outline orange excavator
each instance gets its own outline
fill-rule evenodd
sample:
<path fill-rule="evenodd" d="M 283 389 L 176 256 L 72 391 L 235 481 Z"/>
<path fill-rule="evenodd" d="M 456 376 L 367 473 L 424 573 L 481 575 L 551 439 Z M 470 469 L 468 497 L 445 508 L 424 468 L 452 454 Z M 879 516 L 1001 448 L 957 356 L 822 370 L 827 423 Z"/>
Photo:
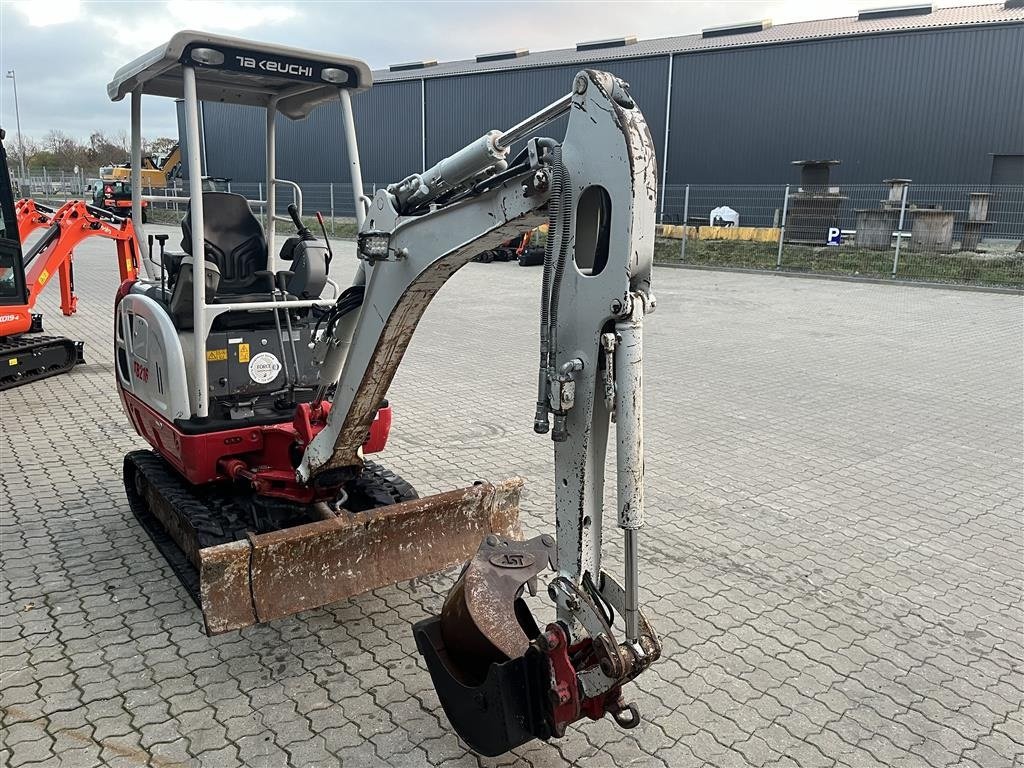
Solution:
<path fill-rule="evenodd" d="M 73 253 L 76 246 L 88 237 L 101 236 L 115 241 L 121 281 L 135 279 L 138 271 L 139 248 L 132 222 L 80 201 L 70 201 L 56 209 L 25 199 L 14 202 L 5 149 L 0 142 L 0 391 L 68 371 L 83 361 L 83 343 L 66 338 L 42 335 L 42 315 L 31 312 L 41 291 L 56 275 L 61 291 L 61 312 L 68 317 L 77 310 L 77 297 L 74 291 Z M 46 228 L 28 249 L 22 246 L 36 230 Z"/>

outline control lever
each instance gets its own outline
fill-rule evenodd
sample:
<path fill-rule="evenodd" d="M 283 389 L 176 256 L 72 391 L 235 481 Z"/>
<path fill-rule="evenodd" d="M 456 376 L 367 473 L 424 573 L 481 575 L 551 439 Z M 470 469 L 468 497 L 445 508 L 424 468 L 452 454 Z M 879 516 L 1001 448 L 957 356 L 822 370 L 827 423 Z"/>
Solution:
<path fill-rule="evenodd" d="M 297 351 L 293 329 L 289 310 L 285 307 L 284 314 L 288 338 L 291 350 L 296 386 L 302 377 L 299 368 Z M 295 275 L 294 271 L 286 270 L 277 272 L 276 276 L 277 284 L 282 296 L 282 300 L 287 300 L 288 296 L 287 292 L 287 288 L 291 280 Z"/>
<path fill-rule="evenodd" d="M 298 235 L 303 241 L 307 241 L 315 239 L 308 227 L 304 225 L 299 216 L 297 208 L 294 204 L 288 204 L 287 211 L 295 226 Z"/>
<path fill-rule="evenodd" d="M 333 252 L 328 238 L 323 216 L 321 212 L 317 210 L 316 214 L 316 218 L 320 226 L 327 252 L 326 264 L 328 268 L 333 260 Z"/>
<path fill-rule="evenodd" d="M 168 234 L 148 235 L 148 252 L 152 258 L 153 241 L 155 239 L 159 246 L 159 255 L 161 275 L 160 279 L 161 295 L 162 297 L 166 291 L 166 268 L 164 259 L 165 245 L 169 238 Z"/>
<path fill-rule="evenodd" d="M 290 374 L 288 368 L 288 356 L 286 350 L 284 334 L 280 320 L 279 309 L 276 307 L 278 286 L 274 273 L 268 270 L 260 270 L 254 273 L 258 277 L 267 279 L 270 286 L 270 290 L 271 304 L 275 305 L 273 311 L 273 315 L 275 327 L 277 333 L 285 376 L 286 385 L 291 387 Z"/>

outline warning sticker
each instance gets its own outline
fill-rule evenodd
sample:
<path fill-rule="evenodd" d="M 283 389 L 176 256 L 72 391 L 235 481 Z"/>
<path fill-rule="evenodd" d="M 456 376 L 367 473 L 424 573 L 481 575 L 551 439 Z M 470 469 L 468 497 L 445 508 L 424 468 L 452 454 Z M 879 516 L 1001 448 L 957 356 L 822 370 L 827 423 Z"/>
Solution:
<path fill-rule="evenodd" d="M 208 362 L 225 361 L 227 360 L 227 350 L 225 347 L 224 349 L 208 350 L 206 357 Z"/>
<path fill-rule="evenodd" d="M 18 364 L 18 358 L 14 357 L 9 359 L 8 364 L 10 366 L 17 366 Z"/>
<path fill-rule="evenodd" d="M 248 343 L 240 343 L 238 350 L 238 362 L 243 363 L 248 363 L 250 360 L 250 349 Z"/>
<path fill-rule="evenodd" d="M 40 274 L 38 279 L 38 283 L 41 287 L 47 281 L 50 274 L 45 268 Z"/>
<path fill-rule="evenodd" d="M 251 379 L 258 384 L 267 384 L 275 380 L 283 368 L 279 360 L 274 354 L 267 352 L 260 352 L 253 357 L 249 363 L 248 368 L 248 372 Z"/>

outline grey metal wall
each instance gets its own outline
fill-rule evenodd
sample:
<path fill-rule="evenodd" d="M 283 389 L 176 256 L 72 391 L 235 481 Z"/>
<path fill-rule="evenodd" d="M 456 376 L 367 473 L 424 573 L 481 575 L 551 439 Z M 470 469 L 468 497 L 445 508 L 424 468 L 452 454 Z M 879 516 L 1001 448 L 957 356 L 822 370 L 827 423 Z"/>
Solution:
<path fill-rule="evenodd" d="M 427 162 L 429 166 L 491 129 L 507 128 L 570 91 L 574 76 L 582 67 L 574 65 L 534 69 L 513 70 L 430 79 L 425 80 L 426 106 Z M 591 63 L 587 68 L 608 70 L 631 84 L 631 93 L 646 117 L 657 147 L 661 149 L 663 142 L 668 56 L 645 59 Z M 563 138 L 567 120 L 563 118 L 546 129 L 545 134 L 557 139 Z"/>
<path fill-rule="evenodd" d="M 1024 24 L 983 28 L 962 28 L 789 43 L 758 47 L 679 54 L 674 56 L 671 128 L 668 157 L 668 184 L 752 184 L 797 181 L 793 159 L 842 159 L 833 177 L 839 183 L 874 183 L 889 177 L 909 177 L 920 183 L 988 183 L 992 154 L 1024 153 Z M 574 65 L 425 79 L 426 155 L 428 166 L 492 128 L 505 128 L 568 91 L 578 66 Z M 382 82 L 353 99 L 366 182 L 391 182 L 421 168 L 421 119 L 420 80 Z M 306 183 L 348 180 L 346 158 L 340 131 L 340 106 L 327 104 L 302 123 L 280 120 L 278 148 L 279 176 Z M 263 176 L 263 118 L 258 109 L 205 104 L 208 174 L 249 181 Z M 627 80 L 649 123 L 662 163 L 668 55 L 633 60 L 596 62 L 588 66 L 607 69 Z M 564 130 L 564 119 L 548 131 L 557 138 Z"/>
<path fill-rule="evenodd" d="M 971 28 L 838 39 L 677 55 L 674 61 L 668 183 L 773 183 L 798 181 L 798 172 L 788 164 L 795 159 L 841 159 L 831 178 L 841 183 L 876 183 L 886 178 L 903 177 L 922 183 L 988 183 L 992 154 L 1024 152 L 1024 24 L 986 29 Z"/>
<path fill-rule="evenodd" d="M 421 169 L 420 91 L 419 82 L 398 82 L 384 84 L 352 98 L 364 181 L 368 183 L 393 181 Z M 294 121 L 277 116 L 277 177 L 304 183 L 349 182 L 349 173 L 342 129 L 340 103 L 331 103 L 318 107 L 306 120 Z M 265 113 L 261 108 L 205 102 L 203 108 L 206 145 L 207 175 L 225 177 L 240 181 L 259 181 L 265 176 Z M 179 127 L 184 106 L 179 104 Z"/>

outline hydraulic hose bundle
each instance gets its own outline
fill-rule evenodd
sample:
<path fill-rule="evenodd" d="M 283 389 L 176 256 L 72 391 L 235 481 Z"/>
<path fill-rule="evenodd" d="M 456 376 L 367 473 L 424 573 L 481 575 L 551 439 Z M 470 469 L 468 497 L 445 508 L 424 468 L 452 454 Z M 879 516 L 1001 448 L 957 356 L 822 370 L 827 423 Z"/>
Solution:
<path fill-rule="evenodd" d="M 554 374 L 553 354 L 556 350 L 558 305 L 560 289 L 568 250 L 573 199 L 568 172 L 562 160 L 562 147 L 558 146 L 553 149 L 552 176 L 548 208 L 548 231 L 545 246 L 541 292 L 540 355 L 538 379 L 538 397 L 534 429 L 539 434 L 548 433 L 550 426 L 548 415 L 550 408 L 549 396 L 551 378 Z"/>

